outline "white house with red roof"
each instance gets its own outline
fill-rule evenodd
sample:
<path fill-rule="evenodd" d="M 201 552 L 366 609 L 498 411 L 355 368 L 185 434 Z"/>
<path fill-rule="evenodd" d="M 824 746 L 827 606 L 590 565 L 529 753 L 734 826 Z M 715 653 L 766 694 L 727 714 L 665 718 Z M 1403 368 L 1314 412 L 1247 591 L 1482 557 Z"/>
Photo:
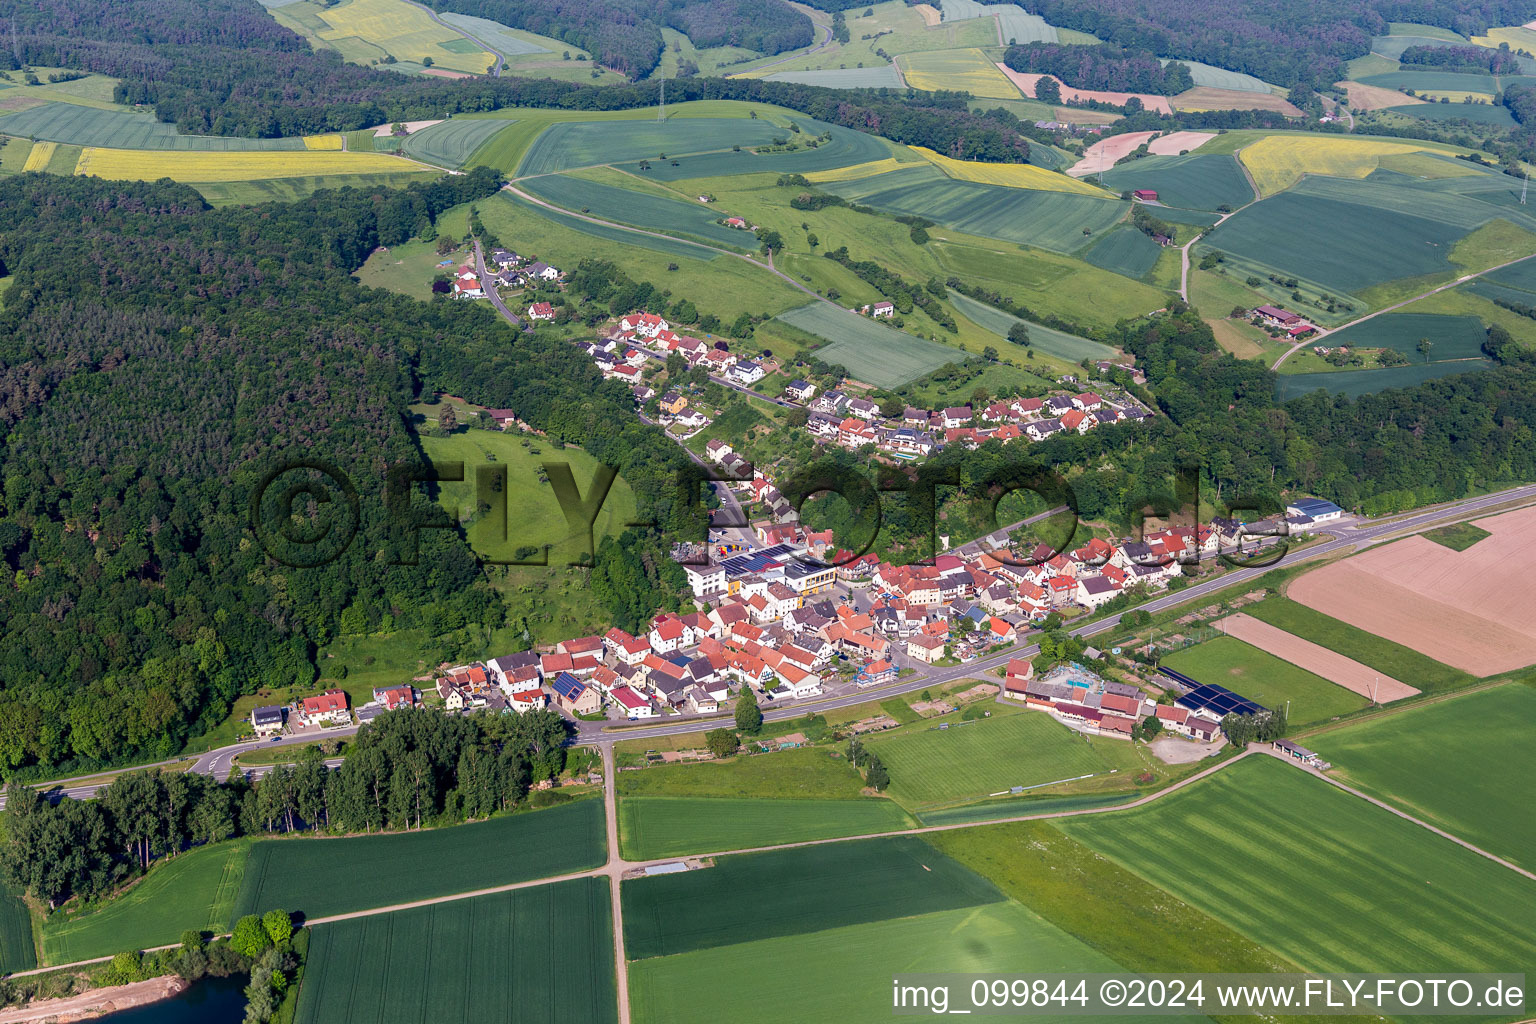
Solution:
<path fill-rule="evenodd" d="M 635 720 L 653 717 L 655 713 L 653 704 L 630 686 L 626 684 L 617 687 L 610 693 L 610 697 L 613 701 L 624 713 L 628 719 Z"/>
<path fill-rule="evenodd" d="M 486 294 L 478 277 L 471 275 L 455 279 L 453 286 L 453 297 L 461 299 L 475 299 L 484 298 Z"/>
<path fill-rule="evenodd" d="M 545 708 L 548 702 L 548 696 L 542 688 L 534 687 L 511 691 L 507 695 L 508 707 L 519 713 Z"/>
<path fill-rule="evenodd" d="M 679 617 L 673 614 L 665 614 L 656 618 L 647 637 L 652 650 L 658 654 L 667 654 L 683 648 L 694 646 L 697 642 L 696 632 Z"/>
<path fill-rule="evenodd" d="M 417 702 L 416 692 L 413 686 L 406 684 L 397 686 L 384 688 L 374 688 L 373 693 L 374 701 L 380 704 L 387 710 L 414 706 Z"/>
<path fill-rule="evenodd" d="M 553 306 L 548 302 L 541 301 L 531 304 L 528 308 L 527 312 L 530 319 L 534 320 L 551 321 L 555 319 L 555 312 Z"/>
<path fill-rule="evenodd" d="M 331 725 L 350 724 L 351 718 L 348 706 L 348 698 L 346 692 L 339 690 L 329 690 L 319 695 L 304 698 L 299 705 L 298 712 L 301 723 L 312 725 Z"/>
<path fill-rule="evenodd" d="M 650 339 L 656 338 L 659 333 L 670 329 L 669 323 L 660 316 L 645 312 L 635 312 L 622 317 L 619 321 L 620 330 L 633 332 L 638 336 Z"/>

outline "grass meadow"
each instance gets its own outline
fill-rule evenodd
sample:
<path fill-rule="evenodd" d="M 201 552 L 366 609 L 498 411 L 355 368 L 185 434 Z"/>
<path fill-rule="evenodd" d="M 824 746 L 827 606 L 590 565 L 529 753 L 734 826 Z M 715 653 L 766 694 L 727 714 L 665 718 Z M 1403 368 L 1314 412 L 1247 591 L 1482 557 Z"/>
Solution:
<path fill-rule="evenodd" d="M 993 711 L 993 717 L 962 723 L 953 714 L 942 720 L 925 720 L 869 739 L 868 745 L 886 763 L 892 778 L 890 793 L 909 806 L 977 800 L 1014 786 L 1034 786 L 1117 769 L 1124 773 L 1140 763 L 1130 744 L 1107 739 L 1091 741 L 1041 713 Z M 949 728 L 939 729 L 940 721 L 948 722 Z"/>
<path fill-rule="evenodd" d="M 503 467 L 506 471 L 506 515 L 495 512 L 466 526 L 472 548 L 483 557 L 501 561 L 530 561 L 534 556 L 516 556 L 519 549 L 552 545 L 548 558 L 551 565 L 564 565 L 587 551 L 585 529 L 570 526 L 550 484 L 544 481 L 542 463 L 567 463 L 580 494 L 587 499 L 599 464 L 582 449 L 571 446 L 557 449 L 543 439 L 494 430 L 460 428 L 447 438 L 436 437 L 426 430 L 420 438 L 423 449 L 433 464 L 463 462 L 465 481 L 439 484 L 438 505 L 464 522 L 475 515 L 480 496 L 476 474 L 482 468 Z M 604 536 L 620 534 L 637 515 L 636 498 L 624 478 L 615 477 L 592 526 L 591 538 L 594 549 Z"/>
<path fill-rule="evenodd" d="M 1367 707 L 1366 698 L 1235 638 L 1222 636 L 1176 652 L 1163 658 L 1161 663 L 1201 682 L 1222 686 L 1269 708 L 1278 709 L 1290 703 L 1289 721 L 1292 727 L 1320 722 Z"/>
<path fill-rule="evenodd" d="M 1471 683 L 1472 676 L 1394 642 L 1367 632 L 1284 597 L 1271 597 L 1242 609 L 1246 614 L 1355 660 L 1424 691 L 1451 688 Z"/>
<path fill-rule="evenodd" d="M 330 924 L 313 931 L 295 1020 L 302 1024 L 365 1020 L 379 1024 L 430 1024 L 450 1020 L 539 1024 L 556 1020 L 573 1024 L 607 1024 L 618 1021 L 608 878 L 592 877 Z M 408 865 L 409 871 L 444 872 L 465 878 L 473 874 L 472 862 L 446 859 Z"/>
<path fill-rule="evenodd" d="M 963 362 L 969 355 L 962 350 L 920 338 L 827 302 L 815 302 L 778 315 L 779 319 L 793 326 L 827 339 L 832 343 L 817 350 L 815 355 L 827 363 L 844 365 L 855 378 L 883 388 L 895 388 L 921 377 L 950 362 Z"/>
<path fill-rule="evenodd" d="M 355 174 L 325 174 L 246 181 L 192 182 L 192 186 L 213 206 L 248 205 L 270 202 L 288 202 L 304 198 L 318 191 L 354 187 L 375 189 L 388 188 L 402 188 L 411 183 L 431 181 L 439 176 L 438 172 L 424 169 L 411 169 L 377 173 Z"/>
<path fill-rule="evenodd" d="M 1491 535 L 1488 531 L 1479 528 L 1468 522 L 1463 522 L 1426 531 L 1423 535 L 1428 539 L 1456 551 L 1463 551 Z"/>
<path fill-rule="evenodd" d="M 731 944 L 743 938 L 801 935 L 832 928 L 999 902 L 1002 896 L 993 885 L 913 836 L 845 842 L 721 858 L 712 869 L 627 880 L 622 885 L 626 953 L 632 961 Z"/>
<path fill-rule="evenodd" d="M 917 823 L 892 800 L 882 798 L 814 799 L 637 796 L 624 798 L 619 805 L 620 848 L 625 859 L 640 860 L 760 847 L 804 841 L 891 832 L 913 827 Z"/>
<path fill-rule="evenodd" d="M 282 908 L 313 918 L 447 895 L 464 891 L 559 875 L 598 866 L 605 858 L 605 830 L 602 801 L 583 799 L 553 807 L 495 818 L 488 821 L 433 830 L 347 838 L 269 839 L 253 843 L 232 917 Z M 475 877 L 466 885 L 466 871 Z"/>
<path fill-rule="evenodd" d="M 1307 970 L 1317 972 L 1360 971 L 1519 970 L 1536 956 L 1536 919 L 1527 912 L 1536 896 L 1536 884 L 1497 864 L 1262 754 L 1250 758 L 1144 808 L 1064 820 L 1059 825 L 1068 835 Z"/>
<path fill-rule="evenodd" d="M 1162 253 L 1162 247 L 1143 232 L 1128 225 L 1120 225 L 1106 234 L 1085 253 L 1083 258 L 1095 266 L 1137 280 L 1144 279 L 1156 265 Z"/>
<path fill-rule="evenodd" d="M 1536 869 L 1536 816 L 1516 811 L 1511 805 L 1512 794 L 1532 792 L 1536 784 L 1536 760 L 1529 755 L 1530 736 L 1536 727 L 1536 689 L 1528 683 L 1512 683 L 1369 719 L 1305 740 L 1336 766 L 1333 773 L 1349 784 L 1528 869 Z"/>
<path fill-rule="evenodd" d="M 666 120 L 566 121 L 550 126 L 533 142 L 517 169 L 519 176 L 540 175 L 580 167 L 645 159 L 660 161 L 676 156 L 728 150 L 734 145 L 744 147 L 768 144 L 774 139 L 791 133 L 763 118 L 732 117 L 673 117 Z"/>
<path fill-rule="evenodd" d="M 922 51 L 905 55 L 897 60 L 909 87 L 931 91 L 964 90 L 977 97 L 1009 100 L 1020 98 L 1020 90 L 1000 71 L 991 57 L 979 48 Z"/>
<path fill-rule="evenodd" d="M 661 197 L 568 175 L 546 175 L 521 181 L 519 186 L 538 197 L 563 209 L 666 234 L 691 236 L 731 250 L 756 250 L 757 241 L 753 232 L 715 223 L 728 214 L 711 205 Z"/>
<path fill-rule="evenodd" d="M 95 910 L 75 915 L 56 914 L 47 919 L 42 930 L 42 947 L 45 963 L 64 963 L 111 955 L 125 949 L 139 949 L 178 942 L 184 929 L 199 929 L 215 933 L 227 930 L 233 922 L 232 910 L 240 887 L 251 842 L 243 839 L 193 849 L 157 866 L 125 892 Z"/>

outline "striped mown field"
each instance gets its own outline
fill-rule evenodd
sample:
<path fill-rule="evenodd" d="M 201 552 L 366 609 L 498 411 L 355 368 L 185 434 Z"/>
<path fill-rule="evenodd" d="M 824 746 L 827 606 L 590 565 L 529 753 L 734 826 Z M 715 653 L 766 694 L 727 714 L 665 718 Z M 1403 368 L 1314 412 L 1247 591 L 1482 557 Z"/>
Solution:
<path fill-rule="evenodd" d="M 1536 960 L 1536 882 L 1266 755 L 1255 755 L 1146 807 L 1060 821 L 1057 826 L 1076 839 L 1309 971 L 1520 971 Z"/>

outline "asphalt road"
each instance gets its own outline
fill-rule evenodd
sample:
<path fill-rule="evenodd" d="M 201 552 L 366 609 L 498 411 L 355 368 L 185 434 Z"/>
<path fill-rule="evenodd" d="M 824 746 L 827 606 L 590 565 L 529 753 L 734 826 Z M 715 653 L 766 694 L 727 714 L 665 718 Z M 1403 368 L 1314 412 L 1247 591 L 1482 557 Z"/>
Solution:
<path fill-rule="evenodd" d="M 1370 546 L 1397 534 L 1470 518 L 1483 510 L 1506 503 L 1536 500 L 1536 483 L 1447 504 L 1426 510 L 1373 520 L 1363 519 L 1333 529 L 1334 538 L 1310 547 L 1290 560 L 1291 564 L 1350 549 Z M 979 676 L 1018 657 L 1030 658 L 1039 652 L 1038 644 L 1028 644 L 968 664 L 928 670 L 890 685 L 830 698 L 765 709 L 764 718 L 773 721 L 841 708 Z M 609 729 L 608 723 L 578 722 L 578 742 L 606 745 L 618 740 L 655 738 L 697 728 L 708 728 L 729 716 L 670 718 L 653 726 Z M 357 725 L 304 735 L 284 736 L 276 740 L 248 741 L 222 747 L 202 755 L 190 771 L 226 779 L 239 753 L 277 746 L 305 743 L 320 738 L 338 738 L 355 734 Z M 1216 591 L 1256 578 L 1275 566 L 1237 569 L 1139 605 L 1137 609 L 1155 613 L 1181 605 L 1196 603 Z M 102 772 L 95 780 L 44 791 L 87 800 L 110 782 Z M 1122 616 L 1119 612 L 1070 631 L 1086 638 L 1116 629 Z M 246 770 L 249 776 L 257 779 L 271 770 L 269 765 Z M 339 758 L 326 763 L 339 764 Z"/>

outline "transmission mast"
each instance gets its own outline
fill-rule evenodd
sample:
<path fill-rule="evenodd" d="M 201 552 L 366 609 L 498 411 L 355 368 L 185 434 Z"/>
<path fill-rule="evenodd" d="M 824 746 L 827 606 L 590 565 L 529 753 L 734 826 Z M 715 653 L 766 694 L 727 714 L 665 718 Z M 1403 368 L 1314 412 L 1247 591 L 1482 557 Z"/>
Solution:
<path fill-rule="evenodd" d="M 1522 190 L 1520 200 L 1520 205 L 1525 205 L 1526 203 L 1529 178 L 1529 172 L 1527 171 L 1524 176 L 1522 184 Z"/>
<path fill-rule="evenodd" d="M 660 101 L 658 113 L 658 121 L 665 121 L 665 79 L 664 74 L 660 81 Z"/>

